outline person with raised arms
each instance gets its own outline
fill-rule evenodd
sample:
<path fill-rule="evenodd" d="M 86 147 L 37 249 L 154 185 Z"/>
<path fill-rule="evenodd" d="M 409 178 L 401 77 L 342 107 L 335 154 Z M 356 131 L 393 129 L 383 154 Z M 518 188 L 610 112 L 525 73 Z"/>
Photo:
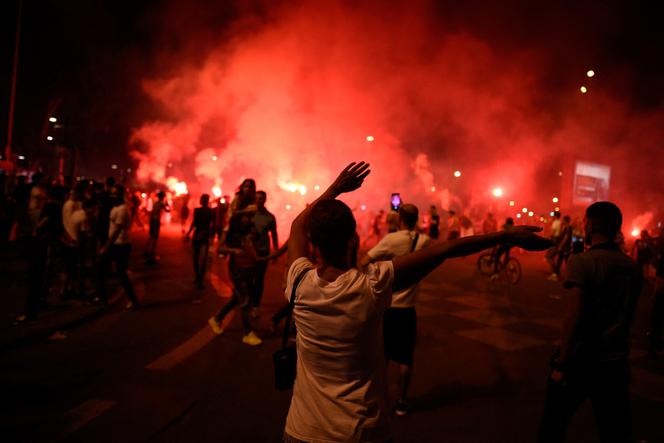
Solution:
<path fill-rule="evenodd" d="M 430 247 L 386 261 L 378 261 L 367 266 L 366 273 L 356 268 L 359 238 L 356 232 L 356 223 L 350 208 L 335 197 L 359 188 L 370 172 L 368 162 L 353 162 L 344 169 L 332 184 L 316 201 L 301 212 L 292 223 L 288 245 L 286 297 L 290 297 L 293 286 L 297 282 L 293 315 L 296 328 L 297 367 L 292 398 L 285 426 L 284 441 L 289 442 L 314 441 L 388 441 L 391 437 L 382 332 L 383 314 L 392 303 L 392 293 L 411 287 L 426 276 L 446 259 L 468 255 L 507 242 L 528 250 L 546 250 L 552 242 L 534 234 L 541 228 L 525 226 L 516 227 L 510 231 L 468 237 L 437 243 Z M 313 247 L 314 264 L 310 259 L 309 244 Z"/>

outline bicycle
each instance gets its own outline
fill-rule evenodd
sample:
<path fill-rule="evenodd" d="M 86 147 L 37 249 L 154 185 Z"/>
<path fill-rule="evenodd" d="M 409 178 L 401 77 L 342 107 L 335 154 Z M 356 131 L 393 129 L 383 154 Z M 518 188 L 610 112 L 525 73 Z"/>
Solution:
<path fill-rule="evenodd" d="M 522 276 L 521 264 L 515 257 L 511 257 L 509 253 L 510 249 L 500 251 L 500 248 L 494 248 L 492 251 L 483 253 L 478 257 L 477 266 L 480 274 L 487 276 L 501 275 L 505 277 L 507 281 L 513 285 L 518 284 Z M 496 260 L 500 261 L 496 264 Z"/>

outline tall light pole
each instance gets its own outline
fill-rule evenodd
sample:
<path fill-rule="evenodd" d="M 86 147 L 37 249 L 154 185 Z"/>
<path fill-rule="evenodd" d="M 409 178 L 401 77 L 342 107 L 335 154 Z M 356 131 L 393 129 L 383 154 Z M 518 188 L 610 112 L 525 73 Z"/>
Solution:
<path fill-rule="evenodd" d="M 19 52 L 19 48 L 21 24 L 22 0 L 19 0 L 17 7 L 17 19 L 15 43 L 15 48 L 13 64 L 13 68 L 11 85 L 10 102 L 7 135 L 7 143 L 5 149 L 5 157 L 6 161 L 12 164 L 11 160 L 12 142 L 13 133 L 14 115 L 15 99 L 16 91 L 17 71 Z"/>

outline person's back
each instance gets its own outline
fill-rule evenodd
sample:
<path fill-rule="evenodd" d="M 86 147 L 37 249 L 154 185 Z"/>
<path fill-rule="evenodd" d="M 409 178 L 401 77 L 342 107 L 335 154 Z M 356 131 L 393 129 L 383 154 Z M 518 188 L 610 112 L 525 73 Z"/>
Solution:
<path fill-rule="evenodd" d="M 351 268 L 331 283 L 319 277 L 317 271 L 308 259 L 300 258 L 294 262 L 289 271 L 286 293 L 290 294 L 293 282 L 301 272 L 307 272 L 297 288 L 294 315 L 298 333 L 297 338 L 298 361 L 294 393 L 286 424 L 286 432 L 294 438 L 335 441 L 385 441 L 389 436 L 389 408 L 386 400 L 385 365 L 381 327 L 383 314 L 390 302 L 393 273 L 391 262 L 382 262 L 370 265 L 366 274 Z"/>
<path fill-rule="evenodd" d="M 640 278 L 634 261 L 613 245 L 598 245 L 583 253 L 571 256 L 568 270 L 569 274 L 565 283 L 565 287 L 581 286 L 584 290 L 580 322 L 583 326 L 579 332 L 575 355 L 570 358 L 591 362 L 604 362 L 627 358 L 629 350 L 629 334 L 640 291 Z"/>

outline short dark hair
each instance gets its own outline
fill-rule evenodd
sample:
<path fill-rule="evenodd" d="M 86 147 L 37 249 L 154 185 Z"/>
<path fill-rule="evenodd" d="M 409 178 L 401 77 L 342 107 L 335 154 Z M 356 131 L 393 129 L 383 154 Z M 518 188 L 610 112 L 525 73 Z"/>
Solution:
<path fill-rule="evenodd" d="M 166 195 L 164 191 L 160 191 L 157 193 L 157 197 L 160 199 L 164 198 Z"/>
<path fill-rule="evenodd" d="M 618 206 L 613 203 L 606 201 L 593 203 L 586 210 L 586 218 L 591 222 L 593 232 L 605 235 L 610 239 L 614 239 L 621 229 L 622 221 L 622 214 Z"/>
<path fill-rule="evenodd" d="M 210 198 L 209 194 L 205 193 L 204 192 L 201 196 L 199 201 L 202 206 L 207 206 L 209 203 Z"/>
<path fill-rule="evenodd" d="M 262 190 L 260 190 L 256 192 L 256 195 L 261 195 L 265 197 L 266 197 L 266 192 Z"/>
<path fill-rule="evenodd" d="M 347 258 L 349 245 L 356 232 L 356 223 L 351 210 L 348 206 L 339 200 L 330 199 L 326 199 L 318 202 L 311 208 L 309 218 L 309 232 L 311 243 L 320 250 L 323 259 L 332 264 L 338 266 L 344 264 Z"/>
<path fill-rule="evenodd" d="M 409 229 L 413 229 L 417 222 L 419 214 L 419 210 L 415 205 L 411 204 L 404 204 L 400 206 L 398 213 L 399 213 L 399 218 Z"/>

